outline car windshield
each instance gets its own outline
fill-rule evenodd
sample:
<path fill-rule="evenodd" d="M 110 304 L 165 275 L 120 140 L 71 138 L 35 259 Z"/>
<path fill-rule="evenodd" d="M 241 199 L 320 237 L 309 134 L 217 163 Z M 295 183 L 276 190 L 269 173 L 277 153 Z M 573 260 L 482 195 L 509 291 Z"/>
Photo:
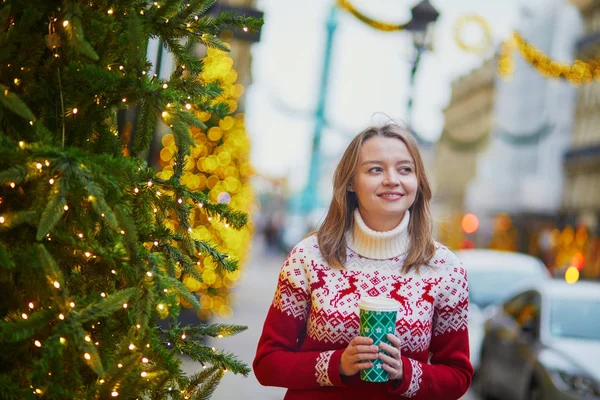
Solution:
<path fill-rule="evenodd" d="M 542 274 L 536 270 L 528 269 L 516 269 L 512 268 L 508 269 L 500 267 L 495 268 L 491 267 L 484 270 L 471 270 L 467 269 L 469 288 L 469 299 L 479 307 L 484 308 L 491 305 L 500 303 L 521 288 L 528 287 L 540 282 L 544 278 Z"/>
<path fill-rule="evenodd" d="M 583 298 L 573 299 L 571 298 L 567 299 L 557 298 L 551 300 L 550 307 L 550 332 L 552 336 L 567 338 L 572 338 L 594 340 L 600 341 L 600 300 L 591 300 Z"/>

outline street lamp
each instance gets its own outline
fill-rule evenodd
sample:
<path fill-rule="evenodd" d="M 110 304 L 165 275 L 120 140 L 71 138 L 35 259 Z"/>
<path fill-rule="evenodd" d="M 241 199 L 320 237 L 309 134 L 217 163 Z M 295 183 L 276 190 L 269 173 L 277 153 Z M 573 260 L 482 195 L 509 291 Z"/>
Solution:
<path fill-rule="evenodd" d="M 315 129 L 312 143 L 309 174 L 307 184 L 299 199 L 299 209 L 304 214 L 308 214 L 313 210 L 319 206 L 319 200 L 317 183 L 319 178 L 320 172 L 321 157 L 320 153 L 322 132 L 326 124 L 325 118 L 326 114 L 327 97 L 329 86 L 330 68 L 334 39 L 334 35 L 338 25 L 338 10 L 335 3 L 330 9 L 327 21 L 327 34 L 324 52 L 323 60 L 317 105 L 315 112 Z"/>
<path fill-rule="evenodd" d="M 409 93 L 407 113 L 407 120 L 408 124 L 411 129 L 411 120 L 414 92 L 414 84 L 416 72 L 417 71 L 422 53 L 430 49 L 433 41 L 434 26 L 439 16 L 439 12 L 432 6 L 428 0 L 423 0 L 411 9 L 412 19 L 404 28 L 412 34 L 413 46 L 415 50 L 415 56 L 412 64 L 409 85 Z"/>

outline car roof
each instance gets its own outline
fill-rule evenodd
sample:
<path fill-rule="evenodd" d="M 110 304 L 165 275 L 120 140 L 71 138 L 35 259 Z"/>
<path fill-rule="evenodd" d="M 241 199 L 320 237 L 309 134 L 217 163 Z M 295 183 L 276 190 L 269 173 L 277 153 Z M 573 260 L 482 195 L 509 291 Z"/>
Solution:
<path fill-rule="evenodd" d="M 568 283 L 562 279 L 554 279 L 538 285 L 537 284 L 536 289 L 551 298 L 571 298 L 576 299 L 580 298 L 588 300 L 600 300 L 600 282 L 584 281 L 579 281 L 573 284 Z"/>
<path fill-rule="evenodd" d="M 525 268 L 537 269 L 547 271 L 542 262 L 537 258 L 527 254 L 515 252 L 503 251 L 484 249 L 473 249 L 469 250 L 462 250 L 454 252 L 463 264 L 467 271 L 475 269 L 483 269 L 500 266 L 504 269 L 508 269 L 515 270 Z"/>

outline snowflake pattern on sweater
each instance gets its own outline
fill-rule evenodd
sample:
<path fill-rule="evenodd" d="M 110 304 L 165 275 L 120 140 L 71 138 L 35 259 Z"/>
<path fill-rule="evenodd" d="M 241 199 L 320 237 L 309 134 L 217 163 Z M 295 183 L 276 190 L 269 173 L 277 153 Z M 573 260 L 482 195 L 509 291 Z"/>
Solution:
<path fill-rule="evenodd" d="M 466 391 L 470 384 L 473 371 L 469 361 L 467 324 L 468 296 L 466 273 L 457 257 L 444 246 L 437 244 L 435 256 L 430 260 L 430 266 L 422 266 L 419 272 L 402 273 L 403 256 L 382 260 L 365 258 L 348 248 L 345 269 L 333 269 L 328 266 L 318 248 L 316 237 L 311 235 L 293 249 L 281 270 L 275 296 L 264 326 L 254 363 L 255 374 L 262 384 L 289 388 L 285 399 L 322 398 L 353 398 L 359 395 L 364 399 L 374 398 L 457 399 Z M 396 335 L 403 342 L 401 347 L 404 377 L 400 384 L 362 382 L 357 376 L 342 380 L 339 373 L 339 364 L 342 352 L 351 340 L 359 334 L 359 317 L 358 302 L 362 296 L 384 296 L 395 300 L 402 306 L 397 315 Z"/>

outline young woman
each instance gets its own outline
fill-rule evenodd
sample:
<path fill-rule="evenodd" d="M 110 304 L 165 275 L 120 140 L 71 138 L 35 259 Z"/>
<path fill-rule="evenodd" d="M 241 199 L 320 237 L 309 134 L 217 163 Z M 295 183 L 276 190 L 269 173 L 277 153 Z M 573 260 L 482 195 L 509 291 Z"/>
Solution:
<path fill-rule="evenodd" d="M 468 295 L 466 272 L 453 253 L 433 240 L 429 206 L 431 192 L 419 151 L 413 138 L 405 129 L 392 124 L 363 130 L 348 146 L 335 172 L 333 197 L 326 218 L 318 231 L 300 242 L 291 252 L 281 270 L 275 296 L 266 319 L 253 365 L 255 374 L 261 384 L 289 388 L 284 399 L 395 399 L 400 398 L 457 400 L 466 392 L 471 382 L 473 371 L 469 358 L 467 323 Z M 375 347 L 371 339 L 359 336 L 359 315 L 358 302 L 361 296 L 383 296 L 400 302 L 395 335 L 387 335 L 392 346 L 383 343 Z M 389 382 L 369 383 L 360 379 L 360 370 L 371 367 L 370 360 L 381 359 L 389 377 Z"/>

